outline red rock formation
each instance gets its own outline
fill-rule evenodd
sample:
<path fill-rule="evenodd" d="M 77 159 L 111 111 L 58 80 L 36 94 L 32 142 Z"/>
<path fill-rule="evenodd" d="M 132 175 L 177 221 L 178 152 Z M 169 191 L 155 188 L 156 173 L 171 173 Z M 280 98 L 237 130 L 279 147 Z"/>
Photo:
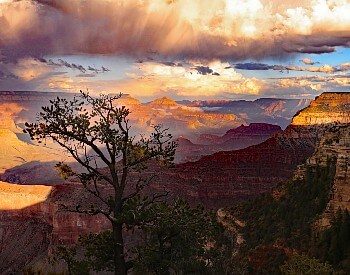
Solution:
<path fill-rule="evenodd" d="M 277 185 L 291 177 L 295 168 L 306 160 L 314 152 L 314 138 L 302 135 L 296 135 L 302 130 L 294 127 L 282 133 L 270 138 L 263 143 L 240 150 L 216 153 L 210 156 L 206 156 L 195 162 L 191 162 L 178 165 L 165 171 L 160 172 L 160 176 L 153 188 L 158 189 L 171 189 L 175 195 L 185 196 L 193 202 L 200 202 L 209 207 L 219 207 L 232 204 L 235 200 L 245 199 L 271 190 Z"/>
<path fill-rule="evenodd" d="M 45 258 L 48 254 L 56 245 L 67 244 L 72 244 L 78 241 L 79 236 L 92 232 L 98 233 L 111 227 L 109 223 L 103 216 L 91 216 L 63 211 L 60 205 L 63 204 L 73 209 L 77 202 L 82 205 L 94 202 L 94 198 L 84 193 L 82 187 L 76 184 L 63 185 L 54 187 L 42 186 L 27 186 L 4 183 L 0 183 L 0 274 L 7 272 L 11 274 L 21 271 L 26 266 L 34 263 L 41 257 Z"/>
<path fill-rule="evenodd" d="M 178 139 L 179 146 L 176 153 L 176 162 L 195 161 L 203 156 L 212 154 L 221 151 L 228 151 L 241 149 L 249 146 L 258 144 L 266 140 L 274 134 L 282 131 L 280 126 L 262 123 L 252 123 L 248 126 L 242 125 L 236 128 L 227 131 L 225 135 L 221 136 L 205 135 L 207 136 L 201 135 L 200 140 L 203 144 L 195 144 L 187 139 L 182 137 Z"/>
<path fill-rule="evenodd" d="M 350 123 L 350 93 L 324 93 L 293 118 L 293 124 L 287 127 L 283 133 L 279 133 L 260 144 L 236 151 L 221 152 L 202 158 L 195 162 L 181 164 L 165 172 L 160 179 L 157 187 L 168 188 L 176 194 L 187 197 L 194 202 L 200 202 L 209 207 L 218 207 L 232 204 L 234 200 L 245 199 L 269 191 L 279 183 L 284 181 L 291 177 L 297 166 L 303 163 L 313 154 L 316 144 L 324 135 L 324 126 L 328 124 L 343 123 Z"/>

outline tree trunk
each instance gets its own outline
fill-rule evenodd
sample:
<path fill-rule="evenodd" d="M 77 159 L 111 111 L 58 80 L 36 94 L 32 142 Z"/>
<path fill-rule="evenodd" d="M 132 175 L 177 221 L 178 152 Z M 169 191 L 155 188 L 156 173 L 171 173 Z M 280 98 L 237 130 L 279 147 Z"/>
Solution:
<path fill-rule="evenodd" d="M 123 237 L 122 232 L 123 234 L 123 228 L 121 223 L 116 223 L 114 224 L 113 225 L 113 233 L 115 249 L 114 259 L 115 273 L 117 275 L 123 275 L 127 274 L 127 270 L 124 252 L 124 244 Z"/>

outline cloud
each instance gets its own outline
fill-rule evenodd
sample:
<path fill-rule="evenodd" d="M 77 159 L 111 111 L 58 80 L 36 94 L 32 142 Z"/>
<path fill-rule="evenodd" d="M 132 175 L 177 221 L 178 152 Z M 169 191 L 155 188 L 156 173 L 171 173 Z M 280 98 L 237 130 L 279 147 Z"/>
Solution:
<path fill-rule="evenodd" d="M 17 63 L 11 64 L 7 64 L 7 66 L 13 73 L 15 75 L 19 78 L 24 81 L 30 81 L 35 79 L 42 78 L 47 76 L 54 71 L 53 70 L 53 69 L 48 66 L 48 65 L 34 59 L 28 58 L 27 58 L 19 60 Z"/>
<path fill-rule="evenodd" d="M 128 78 L 123 80 L 119 84 L 119 88 L 126 92 L 134 95 L 138 92 L 142 96 L 148 96 L 167 95 L 174 96 L 178 98 L 215 97 L 243 94 L 258 95 L 264 81 L 253 78 L 247 78 L 236 72 L 235 68 L 230 68 L 228 63 L 218 61 L 214 61 L 206 64 L 193 63 L 185 64 L 181 66 L 168 66 L 161 63 L 151 62 L 146 62 L 136 65 L 132 71 L 127 74 Z"/>
<path fill-rule="evenodd" d="M 350 70 L 350 63 L 347 63 L 341 64 L 337 66 L 326 65 L 318 66 L 308 66 L 304 67 L 300 66 L 296 66 L 274 65 L 269 65 L 269 64 L 249 62 L 250 63 L 238 63 L 234 65 L 234 68 L 244 70 L 264 70 L 287 71 L 298 71 L 303 72 L 324 73 L 329 74 L 334 73 L 345 72 Z M 305 63 L 309 65 L 315 64 L 315 63 L 307 59 L 306 60 L 306 61 L 302 63 Z"/>
<path fill-rule="evenodd" d="M 27 56 L 42 57 L 46 55 L 83 54 L 109 54 L 133 56 L 143 58 L 150 55 L 160 55 L 175 59 L 183 58 L 241 60 L 249 58 L 256 59 L 267 57 L 282 57 L 297 53 L 315 53 L 334 52 L 338 46 L 350 46 L 350 3 L 345 0 L 288 1 L 282 5 L 275 1 L 251 0 L 179 0 L 175 1 L 155 0 L 91 0 L 87 1 L 55 0 L 13 0 L 0 3 L 0 51 L 7 60 L 14 60 Z"/>
<path fill-rule="evenodd" d="M 122 92 L 136 97 L 145 100 L 166 96 L 177 99 L 234 98 L 281 97 L 287 98 L 312 97 L 326 91 L 349 91 L 350 85 L 350 74 L 346 70 L 350 70 L 350 64 L 346 63 L 336 66 L 343 71 L 324 74 L 277 78 L 268 78 L 263 80 L 242 75 L 234 66 L 226 62 L 216 61 L 206 62 L 190 61 L 179 66 L 162 62 L 149 61 L 141 63 L 134 63 L 126 73 L 124 77 L 118 80 L 110 80 L 110 78 L 101 78 L 92 71 L 75 75 L 60 71 L 60 67 L 52 66 L 34 59 L 21 59 L 16 64 L 10 63 L 4 64 L 0 63 L 0 70 L 2 77 L 0 75 L 0 90 L 27 90 L 76 92 L 80 90 L 88 90 L 92 93 L 115 93 Z M 280 66 L 261 63 L 257 65 L 248 63 L 247 67 L 251 69 L 259 69 L 263 70 L 268 66 Z M 207 74 L 200 73 L 196 68 L 205 67 L 218 74 L 211 73 Z M 304 68 L 311 68 L 315 66 L 307 66 Z M 12 75 L 4 78 L 4 75 Z M 243 69 L 243 65 L 238 65 Z"/>
<path fill-rule="evenodd" d="M 58 61 L 54 61 L 51 59 L 48 60 L 44 58 L 36 58 L 36 60 L 51 66 L 62 67 L 69 68 L 74 70 L 78 70 L 82 73 L 84 74 L 88 72 L 86 71 L 93 71 L 95 74 L 108 72 L 110 71 L 109 69 L 102 66 L 101 69 L 98 69 L 89 65 L 86 69 L 83 65 L 82 65 L 68 62 L 59 58 Z"/>
<path fill-rule="evenodd" d="M 102 73 L 103 72 L 110 72 L 111 70 L 103 66 L 101 68 Z"/>
<path fill-rule="evenodd" d="M 238 95 L 258 95 L 265 82 L 254 78 L 247 78 L 236 72 L 234 68 L 229 69 L 225 69 L 230 64 L 216 61 L 205 64 L 195 63 L 182 64 L 184 66 L 167 66 L 162 63 L 152 62 L 135 63 L 132 67 L 126 74 L 124 78 L 119 80 L 103 80 L 95 78 L 85 77 L 83 73 L 77 77 L 73 77 L 68 75 L 59 75 L 48 78 L 41 85 L 55 91 L 71 91 L 75 92 L 81 89 L 87 89 L 93 93 L 111 93 L 122 92 L 134 96 L 138 98 L 149 99 L 157 97 L 168 96 L 179 99 L 186 98 L 194 99 L 200 97 L 230 97 Z M 218 73 L 204 74 L 200 73 L 196 68 L 201 66 L 211 68 L 212 71 Z"/>
<path fill-rule="evenodd" d="M 268 65 L 269 64 L 258 63 L 251 62 L 247 63 L 239 63 L 234 65 L 234 66 L 236 69 L 247 70 L 268 70 L 273 69 L 274 66 Z"/>
<path fill-rule="evenodd" d="M 96 74 L 90 73 L 84 73 L 76 75 L 76 77 L 77 77 L 89 78 L 96 77 Z"/>
<path fill-rule="evenodd" d="M 210 75 L 215 75 L 219 76 L 220 74 L 216 72 L 213 71 L 210 67 L 206 66 L 197 66 L 193 68 L 198 72 L 198 73 L 203 75 L 207 75 L 212 74 Z"/>
<path fill-rule="evenodd" d="M 267 81 L 268 83 L 262 93 L 268 96 L 280 96 L 284 97 L 297 98 L 306 97 L 310 98 L 320 94 L 323 92 L 345 92 L 349 91 L 350 85 L 350 74 L 343 75 L 339 75 L 331 75 L 319 76 L 321 75 L 311 76 L 285 77 L 281 78 L 273 78 Z"/>
<path fill-rule="evenodd" d="M 5 72 L 0 70 L 0 80 L 9 79 L 16 79 L 19 78 L 15 75 L 11 73 Z"/>
<path fill-rule="evenodd" d="M 301 60 L 299 61 L 303 63 L 306 65 L 314 65 L 320 62 L 314 62 L 312 59 L 308 58 L 304 58 Z"/>
<path fill-rule="evenodd" d="M 0 72 L 2 72 L 3 76 L 0 76 L 0 90 L 45 90 L 44 84 L 49 78 L 63 75 L 67 72 L 58 71 L 53 67 L 36 59 L 30 58 L 19 59 L 16 63 L 4 63 L 0 62 Z"/>

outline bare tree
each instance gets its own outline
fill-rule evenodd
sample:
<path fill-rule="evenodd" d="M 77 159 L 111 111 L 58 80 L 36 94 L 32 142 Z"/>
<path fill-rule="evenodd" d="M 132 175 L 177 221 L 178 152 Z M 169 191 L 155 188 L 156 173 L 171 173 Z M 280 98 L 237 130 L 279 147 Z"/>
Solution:
<path fill-rule="evenodd" d="M 159 126 L 155 126 L 149 137 L 141 136 L 137 139 L 131 132 L 131 126 L 128 117 L 131 111 L 124 106 L 117 106 L 121 95 L 116 96 L 102 95 L 98 97 L 91 96 L 87 93 L 80 91 L 80 95 L 71 100 L 59 98 L 50 101 L 50 106 L 44 107 L 38 115 L 37 123 L 26 123 L 25 132 L 29 133 L 32 139 L 42 143 L 48 139 L 55 142 L 68 151 L 71 156 L 84 168 L 84 172 L 75 172 L 66 164 L 60 162 L 57 166 L 65 177 L 74 176 L 78 178 L 85 190 L 97 198 L 98 202 L 88 206 L 82 205 L 70 210 L 65 210 L 91 215 L 104 215 L 111 223 L 115 249 L 114 262 L 115 274 L 126 274 L 131 265 L 127 262 L 124 245 L 123 230 L 136 222 L 137 213 L 159 199 L 163 195 L 154 195 L 150 197 L 144 197 L 139 194 L 154 176 L 151 174 L 145 177 L 143 171 L 147 168 L 147 164 L 155 160 L 164 163 L 173 162 L 176 144 L 172 139 L 172 135 Z M 127 212 L 132 212 L 131 219 Z M 129 180 L 132 174 L 133 179 Z"/>

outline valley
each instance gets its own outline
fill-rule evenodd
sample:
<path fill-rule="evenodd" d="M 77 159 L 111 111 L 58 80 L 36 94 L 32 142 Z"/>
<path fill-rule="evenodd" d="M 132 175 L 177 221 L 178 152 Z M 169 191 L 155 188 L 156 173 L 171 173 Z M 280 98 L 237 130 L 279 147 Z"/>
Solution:
<path fill-rule="evenodd" d="M 219 152 L 202 157 L 195 161 L 176 164 L 172 167 L 164 168 L 156 164 L 151 167 L 152 174 L 156 175 L 146 192 L 150 194 L 165 191 L 169 192 L 168 200 L 178 197 L 186 198 L 192 205 L 202 204 L 209 209 L 218 209 L 224 207 L 230 207 L 240 202 L 249 201 L 262 195 L 273 192 L 294 176 L 303 178 L 307 167 L 325 165 L 330 158 L 336 160 L 332 196 L 320 221 L 324 225 L 329 224 L 331 214 L 338 208 L 349 209 L 348 174 L 349 169 L 347 160 L 349 147 L 348 140 L 349 132 L 348 123 L 350 113 L 348 109 L 349 95 L 327 94 L 319 97 L 307 108 L 297 114 L 290 125 L 283 132 L 279 127 L 266 124 L 252 124 L 227 131 L 223 136 L 201 136 L 202 146 L 207 148 L 211 146 L 228 150 L 232 146 L 242 146 L 243 149 Z M 1 208 L 0 215 L 2 251 L 0 257 L 3 263 L 1 271 L 19 270 L 26 266 L 34 266 L 38 268 L 47 268 L 47 257 L 58 244 L 74 244 L 80 235 L 90 232 L 98 232 L 109 228 L 108 222 L 102 217 L 67 212 L 60 210 L 60 204 L 73 207 L 75 203 L 85 204 L 96 200 L 83 190 L 79 183 L 72 181 L 55 181 L 59 175 L 45 172 L 48 166 L 40 165 L 36 168 L 29 166 L 26 172 L 21 168 L 8 169 L 2 177 L 14 183 L 1 183 Z M 37 145 L 32 145 L 18 139 L 14 132 L 8 129 L 2 132 L 7 139 L 5 144 L 13 144 L 14 152 L 27 152 L 35 160 L 51 155 L 42 150 L 35 156 Z M 327 120 L 322 124 L 319 119 L 316 124 L 307 116 L 313 117 L 314 106 L 328 106 L 324 108 L 318 107 L 317 111 L 327 114 Z M 13 253 L 13 239 L 17 243 L 22 243 L 31 235 L 31 245 L 24 251 Z M 41 182 L 46 179 L 45 185 L 26 186 L 36 182 L 39 177 Z M 337 104 L 328 105 L 330 95 L 337 98 Z M 14 230 L 21 227 L 27 235 L 20 236 Z M 343 111 L 333 116 L 333 109 Z M 245 141 L 244 145 L 238 145 L 240 140 Z M 17 155 L 10 151 L 8 157 Z M 16 257 L 16 265 L 11 264 Z M 250 141 L 257 144 L 249 146 Z M 45 158 L 42 163 L 49 163 Z M 328 119 L 334 117 L 334 122 Z M 15 185 L 16 181 L 22 185 Z M 36 230 L 41 227 L 40 233 Z M 196 146 L 190 142 L 191 147 Z M 40 170 L 45 176 L 40 175 Z"/>

